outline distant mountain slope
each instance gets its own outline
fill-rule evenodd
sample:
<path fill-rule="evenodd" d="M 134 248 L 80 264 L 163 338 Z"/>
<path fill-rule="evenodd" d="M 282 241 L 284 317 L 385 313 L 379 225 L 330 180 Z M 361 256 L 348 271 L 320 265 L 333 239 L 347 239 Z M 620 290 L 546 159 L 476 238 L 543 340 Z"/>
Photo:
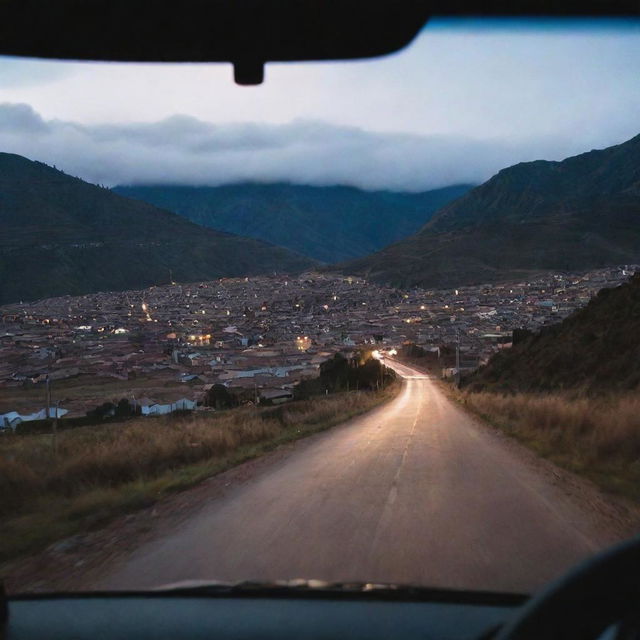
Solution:
<path fill-rule="evenodd" d="M 451 286 L 503 279 L 522 278 L 533 272 L 545 270 L 575 270 L 638 262 L 640 258 L 640 135 L 627 142 L 601 151 L 593 151 L 558 162 L 538 161 L 518 164 L 501 171 L 488 181 L 442 209 L 416 234 L 367 257 L 340 265 L 340 270 L 402 285 Z"/>
<path fill-rule="evenodd" d="M 142 200 L 178 213 L 201 225 L 263 240 L 285 247 L 323 262 L 332 263 L 366 255 L 415 232 L 423 226 L 435 211 L 468 191 L 471 187 L 467 185 L 458 185 L 421 193 L 371 192 L 344 186 L 316 187 L 281 183 L 269 184 L 244 183 L 217 187 L 153 186 L 115 187 L 117 193 Z"/>
<path fill-rule="evenodd" d="M 640 314 L 640 275 L 636 275 L 629 282 L 612 289 L 603 289 L 582 309 L 575 312 L 561 323 L 545 328 L 495 356 L 483 367 L 464 381 L 464 385 L 472 390 L 513 391 L 558 391 L 564 389 L 584 389 L 592 392 L 635 389 L 640 385 L 640 334 L 638 330 Z"/>
<path fill-rule="evenodd" d="M 138 201 L 129 199 L 65 174 L 44 164 L 13 154 L 0 153 L 0 303 L 66 294 L 78 294 L 103 290 L 121 290 L 168 282 L 170 269 L 175 281 L 193 281 L 225 276 L 239 276 L 276 271 L 299 271 L 312 265 L 313 261 L 284 249 L 261 242 L 199 227 L 179 216 Z"/>

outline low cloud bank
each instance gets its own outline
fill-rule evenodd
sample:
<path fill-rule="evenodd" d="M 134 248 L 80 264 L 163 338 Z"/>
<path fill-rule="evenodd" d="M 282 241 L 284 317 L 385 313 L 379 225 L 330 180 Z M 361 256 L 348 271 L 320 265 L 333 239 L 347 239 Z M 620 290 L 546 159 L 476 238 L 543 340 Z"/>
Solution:
<path fill-rule="evenodd" d="M 375 132 L 317 121 L 295 120 L 286 124 L 245 123 L 217 125 L 184 115 L 176 115 L 158 122 L 94 125 L 43 119 L 29 104 L 0 104 L 0 151 L 15 153 L 50 164 L 90 182 L 110 186 L 118 184 L 157 184 L 214 185 L 243 181 L 284 181 L 314 185 L 347 184 L 366 189 L 419 191 L 460 183 L 481 183 L 500 169 L 518 162 L 542 158 L 557 159 L 586 150 L 576 146 L 576 141 L 548 139 L 513 141 L 472 139 L 446 135 L 428 136 Z"/>

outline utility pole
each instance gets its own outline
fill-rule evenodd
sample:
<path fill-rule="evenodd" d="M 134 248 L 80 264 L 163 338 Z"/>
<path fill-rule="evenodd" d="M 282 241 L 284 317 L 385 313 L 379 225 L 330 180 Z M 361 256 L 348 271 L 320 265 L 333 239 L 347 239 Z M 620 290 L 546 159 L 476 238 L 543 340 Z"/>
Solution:
<path fill-rule="evenodd" d="M 53 442 L 53 448 L 54 456 L 58 457 L 57 456 L 57 433 L 58 421 L 59 411 L 60 399 L 56 403 L 55 414 L 53 424 L 52 438 Z"/>
<path fill-rule="evenodd" d="M 50 380 L 48 372 L 45 379 L 46 391 L 46 420 L 50 419 L 51 392 L 50 387 Z"/>
<path fill-rule="evenodd" d="M 460 383 L 460 334 L 459 329 L 456 329 L 456 374 L 455 378 L 456 382 L 456 386 L 458 387 Z"/>

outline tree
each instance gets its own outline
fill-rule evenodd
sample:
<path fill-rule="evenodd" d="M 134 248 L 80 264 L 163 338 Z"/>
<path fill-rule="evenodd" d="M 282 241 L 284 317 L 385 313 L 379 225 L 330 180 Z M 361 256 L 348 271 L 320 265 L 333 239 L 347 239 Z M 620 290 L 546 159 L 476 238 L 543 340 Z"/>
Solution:
<path fill-rule="evenodd" d="M 214 384 L 205 395 L 205 406 L 212 407 L 219 410 L 237 407 L 239 404 L 238 398 L 233 394 L 222 384 Z"/>

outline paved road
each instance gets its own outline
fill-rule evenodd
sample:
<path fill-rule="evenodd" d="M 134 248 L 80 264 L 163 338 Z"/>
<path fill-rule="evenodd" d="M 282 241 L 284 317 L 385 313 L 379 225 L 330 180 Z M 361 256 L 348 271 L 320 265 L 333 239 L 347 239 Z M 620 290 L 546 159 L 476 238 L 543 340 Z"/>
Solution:
<path fill-rule="evenodd" d="M 99 588 L 146 588 L 188 579 L 267 580 L 303 577 L 337 581 L 407 582 L 438 586 L 522 591 L 534 589 L 606 543 L 590 510 L 578 506 L 554 481 L 554 477 L 514 451 L 514 446 L 477 423 L 446 398 L 430 379 L 406 367 L 396 365 L 407 380 L 402 393 L 389 404 L 299 445 L 283 460 L 220 497 L 210 499 L 191 519 L 167 536 L 144 545 L 94 585 Z"/>

